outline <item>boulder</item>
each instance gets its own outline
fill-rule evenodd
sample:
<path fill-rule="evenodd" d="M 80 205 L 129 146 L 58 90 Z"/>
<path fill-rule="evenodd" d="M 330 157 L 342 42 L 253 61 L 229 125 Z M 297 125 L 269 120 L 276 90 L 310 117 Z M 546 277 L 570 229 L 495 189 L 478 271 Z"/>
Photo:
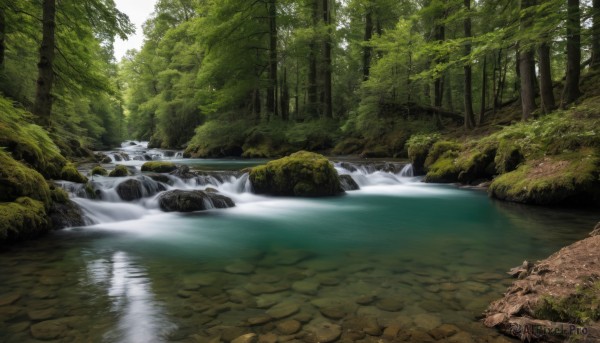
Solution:
<path fill-rule="evenodd" d="M 172 162 L 158 161 L 151 161 L 143 164 L 141 168 L 142 173 L 143 172 L 166 173 L 174 172 L 173 171 L 177 170 L 177 166 L 173 163 Z"/>
<path fill-rule="evenodd" d="M 250 180 L 253 186 L 254 191 L 259 194 L 267 194 L 277 196 L 292 196 L 311 197 L 330 196 L 337 195 L 343 192 L 337 172 L 333 166 L 324 156 L 317 154 L 304 151 L 301 151 L 284 158 L 270 162 L 265 165 L 254 168 L 250 171 Z"/>
<path fill-rule="evenodd" d="M 235 206 L 234 202 L 229 198 L 220 194 L 198 190 L 191 191 L 177 190 L 172 190 L 161 194 L 158 199 L 159 205 L 162 210 L 168 212 L 188 212 L 201 211 L 216 208 L 227 208 Z"/>
<path fill-rule="evenodd" d="M 103 176 L 107 176 L 108 175 L 108 171 L 104 168 L 100 166 L 97 166 L 93 168 L 90 173 L 92 176 L 97 175 Z"/>
<path fill-rule="evenodd" d="M 122 165 L 117 165 L 114 170 L 111 171 L 108 176 L 111 177 L 123 177 L 131 175 L 128 169 L 128 168 Z"/>
<path fill-rule="evenodd" d="M 73 165 L 67 164 L 69 165 L 64 166 L 61 171 L 61 179 L 77 183 L 81 183 L 83 184 L 88 182 L 88 179 L 80 173 L 79 172 Z"/>
<path fill-rule="evenodd" d="M 340 183 L 341 186 L 344 191 L 350 191 L 359 190 L 360 188 L 353 178 L 349 175 L 339 175 L 339 179 Z"/>
<path fill-rule="evenodd" d="M 166 190 L 166 188 L 162 183 L 156 182 L 151 179 L 140 180 L 134 179 L 130 179 L 121 183 L 116 187 L 116 191 L 122 200 L 127 201 L 134 201 L 139 199 L 157 194 L 158 192 Z"/>

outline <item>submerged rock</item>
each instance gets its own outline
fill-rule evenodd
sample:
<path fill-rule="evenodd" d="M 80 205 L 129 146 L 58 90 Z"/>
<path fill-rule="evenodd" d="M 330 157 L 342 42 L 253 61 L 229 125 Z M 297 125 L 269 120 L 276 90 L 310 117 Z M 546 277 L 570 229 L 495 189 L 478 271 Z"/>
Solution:
<path fill-rule="evenodd" d="M 198 190 L 191 191 L 177 190 L 173 190 L 162 193 L 158 198 L 159 205 L 162 210 L 168 212 L 188 212 L 201 211 L 216 208 L 229 208 L 235 206 L 234 202 L 229 198 L 220 194 Z"/>
<path fill-rule="evenodd" d="M 339 175 L 339 179 L 340 183 L 341 186 L 344 191 L 350 191 L 359 190 L 360 188 L 353 178 L 349 175 Z"/>
<path fill-rule="evenodd" d="M 272 161 L 263 166 L 253 168 L 250 173 L 250 179 L 255 192 L 259 194 L 267 194 L 277 196 L 296 196 L 309 197 L 330 196 L 337 195 L 343 192 L 337 172 L 333 166 L 324 156 L 317 154 L 304 151 L 300 151 L 289 156 L 278 160 Z"/>

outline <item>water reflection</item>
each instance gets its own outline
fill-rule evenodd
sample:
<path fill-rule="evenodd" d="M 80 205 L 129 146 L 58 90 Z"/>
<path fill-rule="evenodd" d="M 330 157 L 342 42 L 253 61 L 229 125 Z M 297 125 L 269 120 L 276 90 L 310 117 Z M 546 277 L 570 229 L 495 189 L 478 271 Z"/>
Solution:
<path fill-rule="evenodd" d="M 113 253 L 109 260 L 99 259 L 91 261 L 87 264 L 87 270 L 91 282 L 97 285 L 105 287 L 111 304 L 110 312 L 116 315 L 117 323 L 113 329 L 104 334 L 103 341 L 108 342 L 159 342 L 164 341 L 163 337 L 175 328 L 175 325 L 169 322 L 161 304 L 156 301 L 152 291 L 151 282 L 146 270 L 141 266 L 128 254 L 122 251 L 118 251 Z"/>

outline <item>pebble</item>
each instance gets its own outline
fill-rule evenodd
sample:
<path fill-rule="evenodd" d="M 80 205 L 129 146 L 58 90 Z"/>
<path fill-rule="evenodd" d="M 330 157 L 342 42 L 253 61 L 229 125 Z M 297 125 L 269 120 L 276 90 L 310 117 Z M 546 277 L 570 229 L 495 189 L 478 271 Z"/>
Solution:
<path fill-rule="evenodd" d="M 346 314 L 344 310 L 338 307 L 324 307 L 320 309 L 321 314 L 326 317 L 332 319 L 340 319 L 346 316 Z"/>
<path fill-rule="evenodd" d="M 389 340 L 392 340 L 396 338 L 401 330 L 401 325 L 397 323 L 394 323 L 385 328 L 383 332 L 383 337 Z"/>
<path fill-rule="evenodd" d="M 404 303 L 401 298 L 394 297 L 392 298 L 383 298 L 379 300 L 376 304 L 376 307 L 382 310 L 392 312 L 397 312 L 403 309 L 404 307 Z"/>
<path fill-rule="evenodd" d="M 299 307 L 297 304 L 291 303 L 287 302 L 289 303 L 280 303 L 274 306 L 265 312 L 267 313 L 267 314 L 276 319 L 280 319 L 291 316 L 299 311 Z"/>
<path fill-rule="evenodd" d="M 248 318 L 247 322 L 248 322 L 249 325 L 261 325 L 271 321 L 272 319 L 272 317 L 268 315 L 264 314 L 266 315 L 260 315 L 253 317 Z"/>
<path fill-rule="evenodd" d="M 274 333 L 265 333 L 267 334 L 263 334 L 258 337 L 258 342 L 261 343 L 276 343 L 278 338 Z"/>
<path fill-rule="evenodd" d="M 225 271 L 232 274 L 250 274 L 254 271 L 255 267 L 255 266 L 249 263 L 243 261 L 239 261 L 225 267 Z"/>
<path fill-rule="evenodd" d="M 310 280 L 305 280 L 301 281 L 298 281 L 293 283 L 291 288 L 295 291 L 300 293 L 309 295 L 313 295 L 317 294 L 319 287 L 319 282 L 314 281 Z"/>
<path fill-rule="evenodd" d="M 57 312 L 54 308 L 49 308 L 51 309 L 39 310 L 33 310 L 28 312 L 28 317 L 33 321 L 42 321 L 51 319 L 55 317 Z"/>
<path fill-rule="evenodd" d="M 278 323 L 276 327 L 281 334 L 286 335 L 291 335 L 296 333 L 300 330 L 302 325 L 299 321 L 295 320 L 291 319 L 293 320 L 288 320 Z"/>
<path fill-rule="evenodd" d="M 13 304 L 21 298 L 21 294 L 16 292 L 12 293 L 10 293 L 1 295 L 0 298 L 0 306 L 5 306 Z"/>
<path fill-rule="evenodd" d="M 254 333 L 250 333 L 239 336 L 230 342 L 232 343 L 253 343 L 257 342 L 258 338 L 256 334 Z"/>
<path fill-rule="evenodd" d="M 69 329 L 64 323 L 59 320 L 48 320 L 32 325 L 30 329 L 31 334 L 35 339 L 46 340 L 52 340 L 60 337 Z"/>
<path fill-rule="evenodd" d="M 363 295 L 365 296 L 360 296 L 360 297 L 356 299 L 356 303 L 360 305 L 366 306 L 372 304 L 376 299 L 376 297 L 372 295 Z"/>
<path fill-rule="evenodd" d="M 414 316 L 414 322 L 417 327 L 422 328 L 426 330 L 431 330 L 441 325 L 441 321 L 439 317 L 431 314 L 425 313 L 421 313 L 423 314 L 418 314 Z"/>
<path fill-rule="evenodd" d="M 322 323 L 313 329 L 314 334 L 317 342 L 321 343 L 325 343 L 332 342 L 336 340 L 341 336 L 342 330 L 340 325 L 329 323 Z"/>
<path fill-rule="evenodd" d="M 285 291 L 289 289 L 289 285 L 281 283 L 279 284 L 270 284 L 264 283 L 260 284 L 252 283 L 244 285 L 244 289 L 253 295 L 270 294 L 281 292 Z"/>

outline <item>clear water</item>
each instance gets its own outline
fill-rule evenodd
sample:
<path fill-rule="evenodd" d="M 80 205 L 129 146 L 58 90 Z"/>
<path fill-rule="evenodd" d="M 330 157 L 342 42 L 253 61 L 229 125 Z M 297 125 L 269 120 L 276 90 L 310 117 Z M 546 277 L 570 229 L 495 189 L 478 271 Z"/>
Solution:
<path fill-rule="evenodd" d="M 536 208 L 492 201 L 483 192 L 438 185 L 426 185 L 413 178 L 387 182 L 396 176 L 375 174 L 366 176 L 362 189 L 337 198 L 313 199 L 268 198 L 243 192 L 230 194 L 238 204 L 235 208 L 191 214 L 167 214 L 135 204 L 112 203 L 126 212 L 135 207 L 145 210 L 134 219 L 64 230 L 0 253 L 0 297 L 17 292 L 21 297 L 12 304 L 0 307 L 0 342 L 26 342 L 31 340 L 32 324 L 50 318 L 59 332 L 58 341 L 73 342 L 202 342 L 213 338 L 229 341 L 244 333 L 277 333 L 276 323 L 296 317 L 303 322 L 298 338 L 325 322 L 339 324 L 344 328 L 343 341 L 354 317 L 375 317 L 382 328 L 396 323 L 407 333 L 427 332 L 443 323 L 454 325 L 477 341 L 491 341 L 499 334 L 484 327 L 476 320 L 489 303 L 500 296 L 511 281 L 504 272 L 526 259 L 539 259 L 586 235 L 598 219 L 595 214 L 582 211 Z M 286 318 L 252 326 L 247 321 L 263 315 L 270 305 L 281 303 L 298 306 L 298 310 Z M 322 314 L 323 306 L 341 311 L 343 317 Z M 378 341 L 380 337 L 366 335 L 366 341 Z"/>

